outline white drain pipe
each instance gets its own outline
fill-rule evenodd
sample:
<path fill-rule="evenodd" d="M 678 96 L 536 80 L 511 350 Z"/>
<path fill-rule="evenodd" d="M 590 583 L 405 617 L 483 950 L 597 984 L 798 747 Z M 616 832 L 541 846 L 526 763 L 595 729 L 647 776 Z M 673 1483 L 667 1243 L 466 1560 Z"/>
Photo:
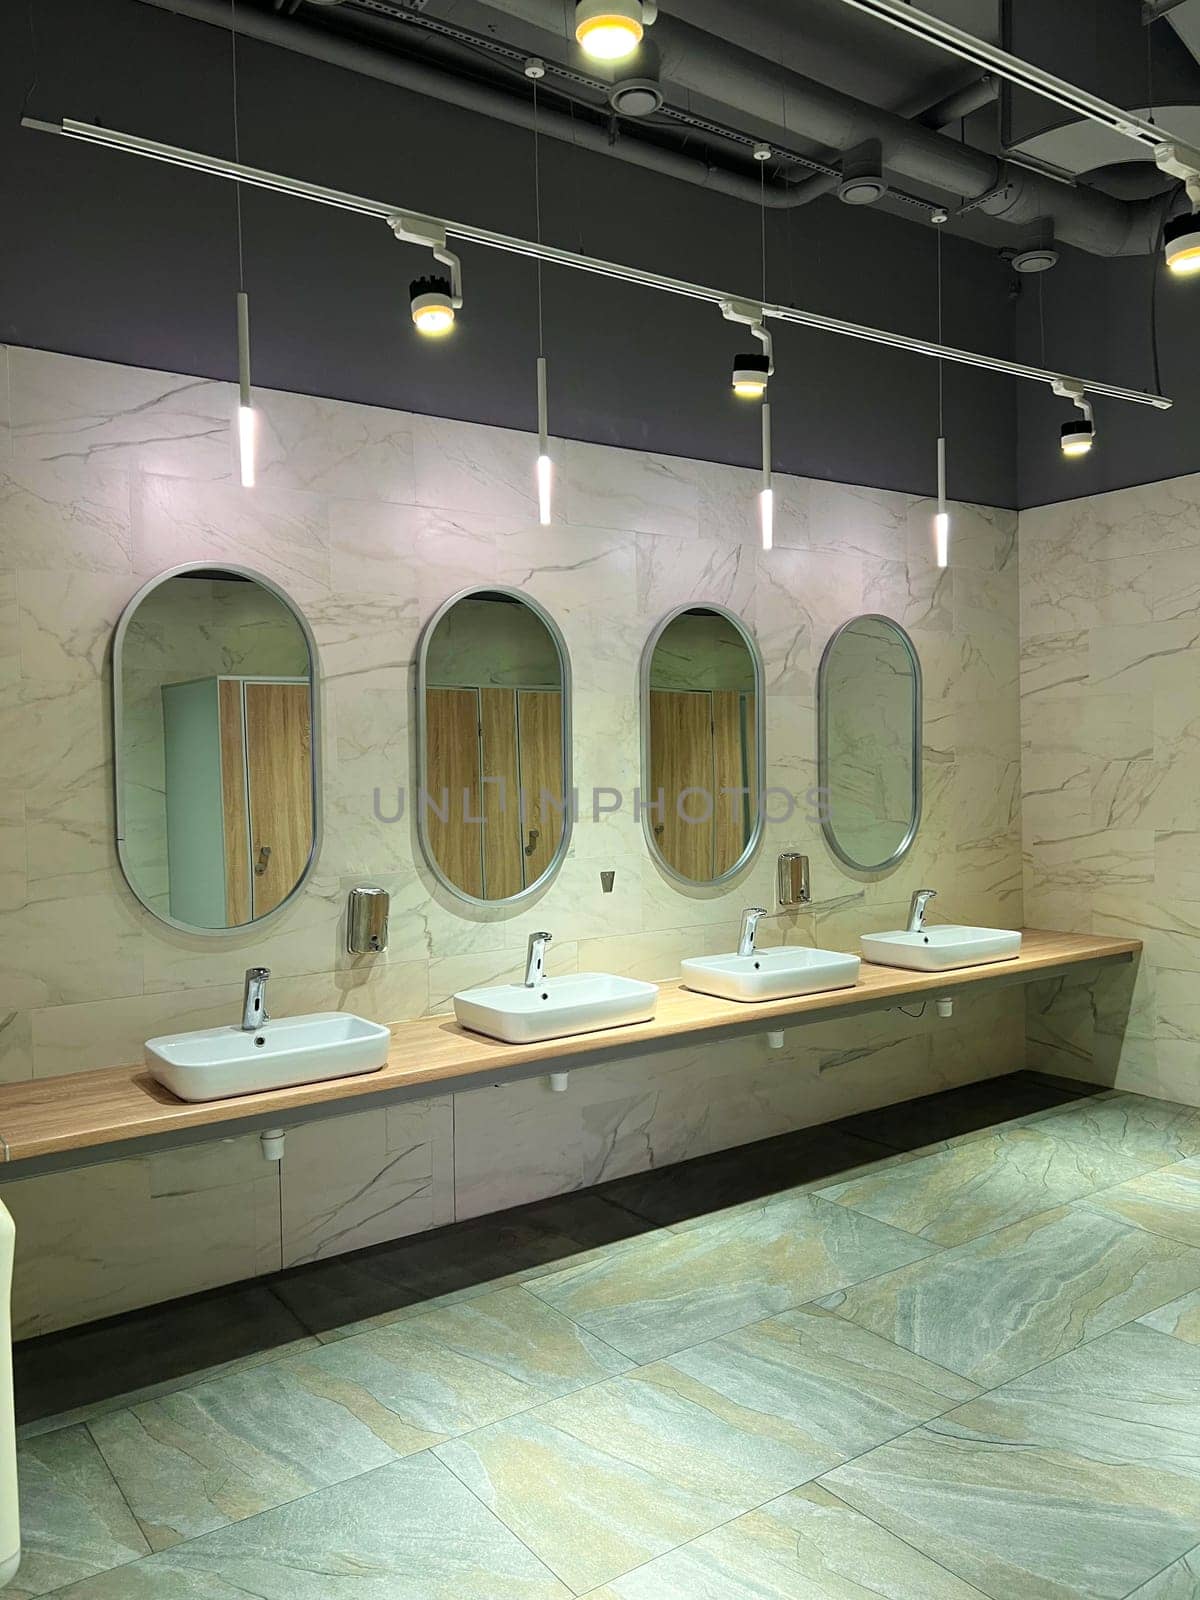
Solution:
<path fill-rule="evenodd" d="M 15 1236 L 15 1227 L 8 1211 L 0 1201 L 0 1588 L 6 1586 L 16 1575 L 21 1560 L 16 1465 L 14 1401 L 12 1375 L 11 1314 L 11 1291 Z"/>

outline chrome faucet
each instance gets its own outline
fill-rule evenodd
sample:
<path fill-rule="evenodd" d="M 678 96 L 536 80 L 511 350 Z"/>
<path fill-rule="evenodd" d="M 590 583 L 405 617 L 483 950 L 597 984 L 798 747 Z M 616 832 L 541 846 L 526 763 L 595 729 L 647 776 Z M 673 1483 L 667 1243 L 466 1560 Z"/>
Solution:
<path fill-rule="evenodd" d="M 923 931 L 926 906 L 930 900 L 936 897 L 937 890 L 924 888 L 914 892 L 911 898 L 907 932 L 918 933 Z"/>
<path fill-rule="evenodd" d="M 540 931 L 530 935 L 527 954 L 527 963 L 524 983 L 527 988 L 534 988 L 543 981 L 544 975 L 546 951 L 553 938 L 551 932 Z"/>
<path fill-rule="evenodd" d="M 752 956 L 755 952 L 755 943 L 758 924 L 767 913 L 766 907 L 749 907 L 743 913 L 738 948 L 738 956 Z"/>
<path fill-rule="evenodd" d="M 266 1004 L 266 988 L 270 975 L 270 970 L 264 967 L 252 967 L 246 970 L 242 1021 L 241 1025 L 242 1031 L 253 1032 L 270 1019 Z"/>

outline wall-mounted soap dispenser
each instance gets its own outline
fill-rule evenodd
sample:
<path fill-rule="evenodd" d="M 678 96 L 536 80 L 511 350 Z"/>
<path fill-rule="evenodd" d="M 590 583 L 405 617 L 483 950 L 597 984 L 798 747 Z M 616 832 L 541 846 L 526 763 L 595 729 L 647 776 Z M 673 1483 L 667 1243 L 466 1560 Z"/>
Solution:
<path fill-rule="evenodd" d="M 374 954 L 386 951 L 388 943 L 388 929 L 390 897 L 386 890 L 372 886 L 361 886 L 350 890 L 347 923 L 347 946 L 350 954 Z"/>
<path fill-rule="evenodd" d="M 809 861 L 807 856 L 798 852 L 786 851 L 779 855 L 777 883 L 779 906 L 784 907 L 809 904 L 811 899 Z"/>

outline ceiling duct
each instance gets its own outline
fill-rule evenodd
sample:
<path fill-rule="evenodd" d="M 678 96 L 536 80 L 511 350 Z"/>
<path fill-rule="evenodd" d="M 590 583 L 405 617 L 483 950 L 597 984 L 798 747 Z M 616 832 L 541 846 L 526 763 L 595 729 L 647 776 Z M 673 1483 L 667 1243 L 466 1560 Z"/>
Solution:
<path fill-rule="evenodd" d="M 750 137 L 785 146 L 804 139 L 823 149 L 846 152 L 877 141 L 888 174 L 943 196 L 952 196 L 994 218 L 1021 228 L 1050 216 L 1058 240 L 1102 256 L 1149 254 L 1156 249 L 1161 207 L 1157 201 L 1128 202 L 1028 171 L 946 138 L 919 123 L 869 105 L 668 16 L 660 16 L 653 30 L 662 92 L 678 86 L 693 107 L 700 98 Z M 530 128 L 533 116 L 528 98 L 354 40 L 320 26 L 243 7 L 236 12 L 239 32 L 491 117 Z M 741 174 L 630 135 L 612 142 L 606 129 L 542 106 L 538 117 L 541 133 L 757 204 L 785 208 L 811 198 L 806 186 L 761 188 L 758 173 Z M 484 10 L 510 16 L 525 49 L 534 38 L 548 63 L 571 59 L 563 34 L 561 0 L 486 0 Z M 231 10 L 222 0 L 142 0 L 147 4 L 224 27 L 230 26 Z M 459 16 L 464 8 L 452 0 L 432 0 L 425 9 L 430 16 Z M 356 10 L 356 0 L 337 8 L 342 17 Z"/>

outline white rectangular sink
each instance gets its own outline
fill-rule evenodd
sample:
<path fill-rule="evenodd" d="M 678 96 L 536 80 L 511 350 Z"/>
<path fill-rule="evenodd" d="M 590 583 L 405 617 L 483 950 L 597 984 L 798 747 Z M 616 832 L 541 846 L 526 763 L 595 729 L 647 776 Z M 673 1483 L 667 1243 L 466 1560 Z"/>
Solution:
<path fill-rule="evenodd" d="M 873 963 L 929 972 L 939 972 L 1012 959 L 1020 954 L 1021 936 L 1019 931 L 955 925 L 930 926 L 918 933 L 899 930 L 861 936 L 863 958 Z"/>
<path fill-rule="evenodd" d="M 473 988 L 454 995 L 454 1014 L 462 1026 L 508 1043 L 530 1043 L 598 1030 L 649 1021 L 654 1017 L 658 994 L 657 985 L 601 973 L 589 973 L 544 979 L 533 987 L 518 984 Z"/>
<path fill-rule="evenodd" d="M 154 1038 L 145 1043 L 144 1059 L 152 1077 L 184 1101 L 205 1101 L 379 1071 L 386 1063 L 391 1042 L 388 1028 L 348 1013 L 330 1012 L 270 1020 L 254 1031 L 228 1026 Z"/>
<path fill-rule="evenodd" d="M 686 960 L 680 964 L 683 986 L 723 999 L 746 1002 L 775 1000 L 854 986 L 858 980 L 861 962 L 859 956 L 813 948 L 784 946 L 763 950 L 745 956 L 729 954 Z"/>

